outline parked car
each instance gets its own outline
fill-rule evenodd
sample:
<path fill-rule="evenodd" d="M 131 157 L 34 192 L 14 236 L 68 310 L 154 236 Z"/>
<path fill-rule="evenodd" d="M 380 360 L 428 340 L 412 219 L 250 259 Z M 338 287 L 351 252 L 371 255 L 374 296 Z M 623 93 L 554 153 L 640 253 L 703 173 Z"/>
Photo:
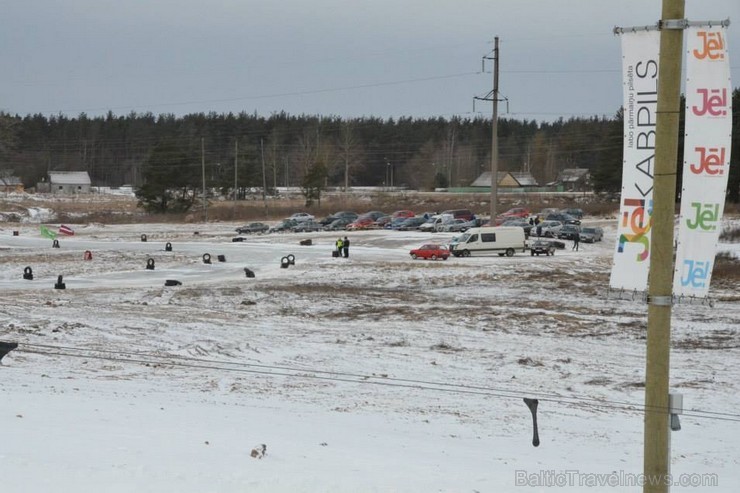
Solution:
<path fill-rule="evenodd" d="M 538 239 L 530 244 L 530 251 L 532 256 L 537 255 L 544 254 L 548 256 L 554 255 L 556 247 L 550 242 L 546 240 Z"/>
<path fill-rule="evenodd" d="M 583 210 L 579 208 L 565 208 L 560 211 L 560 212 L 571 215 L 572 216 L 578 219 L 582 219 L 582 218 L 584 214 Z"/>
<path fill-rule="evenodd" d="M 263 223 L 259 222 L 254 222 L 248 224 L 244 226 L 238 227 L 236 229 L 237 234 L 259 233 L 263 233 L 267 232 L 270 228 L 269 226 Z"/>
<path fill-rule="evenodd" d="M 554 213 L 548 214 L 545 218 L 545 220 L 551 221 L 558 221 L 564 224 L 564 225 L 569 224 L 580 225 L 581 221 L 578 219 L 568 214 L 557 212 L 559 213 Z"/>
<path fill-rule="evenodd" d="M 446 261 L 449 257 L 450 253 L 445 245 L 435 244 L 425 244 L 418 248 L 411 250 L 410 254 L 413 259 L 421 258 L 426 259 L 436 260 L 440 258 Z"/>
<path fill-rule="evenodd" d="M 525 208 L 512 208 L 500 214 L 500 216 L 512 217 L 521 218 L 528 218 L 530 214 L 529 210 Z"/>
<path fill-rule="evenodd" d="M 418 227 L 419 230 L 425 232 L 436 232 L 438 227 L 440 227 L 445 223 L 454 219 L 451 215 L 434 215 L 428 219 Z"/>
<path fill-rule="evenodd" d="M 566 244 L 562 241 L 555 239 L 548 239 L 547 241 L 557 249 L 561 250 L 566 248 Z"/>
<path fill-rule="evenodd" d="M 602 241 L 603 237 L 603 229 L 599 227 L 583 227 L 580 232 L 580 241 L 587 243 L 593 243 L 598 241 Z"/>
<path fill-rule="evenodd" d="M 458 219 L 463 219 L 468 221 L 474 218 L 474 215 L 471 210 L 467 209 L 458 209 L 454 210 L 448 210 L 444 211 L 439 215 L 449 215 L 453 217 L 451 218 Z"/>
<path fill-rule="evenodd" d="M 393 217 L 385 215 L 387 216 L 382 216 L 377 219 L 373 224 L 374 229 L 375 228 L 385 228 L 386 224 L 390 223 Z"/>
<path fill-rule="evenodd" d="M 565 224 L 558 233 L 557 237 L 561 239 L 573 239 L 575 235 L 580 233 L 580 227 L 576 225 L 570 224 Z"/>
<path fill-rule="evenodd" d="M 348 225 L 353 221 L 348 218 L 338 218 L 333 221 L 325 226 L 323 227 L 324 231 L 331 231 L 346 230 L 347 225 Z"/>
<path fill-rule="evenodd" d="M 559 221 L 544 221 L 539 224 L 540 230 L 540 236 L 544 237 L 553 238 L 557 237 L 557 235 L 562 228 L 564 224 Z M 536 234 L 537 225 L 535 228 L 535 232 Z"/>
<path fill-rule="evenodd" d="M 369 217 L 360 217 L 354 221 L 348 224 L 346 228 L 348 230 L 359 230 L 370 229 L 373 225 L 375 220 L 368 216 Z"/>
<path fill-rule="evenodd" d="M 331 214 L 320 220 L 319 222 L 326 226 L 326 225 L 330 224 L 334 221 L 341 218 L 349 218 L 351 222 L 355 220 L 358 216 L 356 213 L 348 211 L 340 211 L 333 214 Z"/>
<path fill-rule="evenodd" d="M 323 225 L 317 221 L 311 220 L 306 220 L 308 221 L 298 222 L 292 229 L 292 231 L 297 232 L 314 232 L 323 230 Z"/>
<path fill-rule="evenodd" d="M 392 215 L 393 218 L 406 218 L 415 217 L 415 213 L 413 211 L 407 210 L 398 210 L 400 211 L 395 211 Z"/>
<path fill-rule="evenodd" d="M 302 222 L 312 220 L 316 219 L 315 218 L 314 216 L 308 213 L 304 212 L 299 212 L 291 215 L 288 219 L 291 219 L 297 222 Z"/>
<path fill-rule="evenodd" d="M 466 221 L 462 219 L 453 219 L 449 221 L 436 226 L 436 232 L 463 232 L 470 228 L 470 221 Z"/>
<path fill-rule="evenodd" d="M 395 217 L 397 218 L 392 218 L 392 220 L 384 226 L 386 230 L 387 229 L 391 229 L 395 230 L 399 228 L 399 226 L 409 218 L 399 217 Z"/>
<path fill-rule="evenodd" d="M 290 219 L 285 219 L 267 231 L 271 233 L 274 232 L 280 232 L 291 231 L 293 227 L 297 225 L 297 221 Z"/>
<path fill-rule="evenodd" d="M 322 224 L 327 225 L 338 219 L 346 218 L 351 222 L 358 218 L 358 214 L 354 212 L 348 211 L 340 211 L 335 213 L 328 216 L 320 221 Z"/>
<path fill-rule="evenodd" d="M 508 220 L 501 224 L 501 226 L 513 226 L 522 227 L 525 233 L 525 237 L 529 237 L 531 234 L 531 230 L 533 227 L 526 219 L 520 218 L 513 218 Z"/>
<path fill-rule="evenodd" d="M 404 222 L 399 225 L 397 229 L 402 231 L 413 230 L 417 230 L 421 224 L 426 223 L 426 219 L 423 217 L 418 216 L 411 218 L 407 218 Z"/>
<path fill-rule="evenodd" d="M 359 216 L 358 219 L 365 218 L 371 218 L 373 222 L 374 221 L 383 216 L 387 215 L 387 214 L 381 211 L 370 211 L 365 213 L 364 213 Z"/>

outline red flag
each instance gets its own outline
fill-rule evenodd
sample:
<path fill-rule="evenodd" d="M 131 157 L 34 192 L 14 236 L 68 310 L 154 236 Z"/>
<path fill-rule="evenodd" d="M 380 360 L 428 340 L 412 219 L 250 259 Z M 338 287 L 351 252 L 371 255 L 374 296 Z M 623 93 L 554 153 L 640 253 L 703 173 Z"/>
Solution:
<path fill-rule="evenodd" d="M 74 231 L 69 227 L 64 225 L 60 225 L 59 229 L 59 233 L 65 235 L 70 236 L 74 235 Z"/>

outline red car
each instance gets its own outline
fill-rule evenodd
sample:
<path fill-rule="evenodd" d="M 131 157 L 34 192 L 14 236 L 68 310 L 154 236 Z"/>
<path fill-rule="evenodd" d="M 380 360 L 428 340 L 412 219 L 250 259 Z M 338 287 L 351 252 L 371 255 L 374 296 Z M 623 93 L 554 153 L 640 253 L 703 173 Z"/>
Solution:
<path fill-rule="evenodd" d="M 414 259 L 418 258 L 436 260 L 439 258 L 446 260 L 450 257 L 450 252 L 446 246 L 437 244 L 425 244 L 418 248 L 410 251 L 410 256 Z"/>
<path fill-rule="evenodd" d="M 392 215 L 393 218 L 408 218 L 415 217 L 416 214 L 412 211 L 408 210 L 401 210 L 394 212 Z"/>
<path fill-rule="evenodd" d="M 347 225 L 346 230 L 355 230 L 368 229 L 374 226 L 374 220 L 370 217 L 365 217 L 363 218 L 359 218 L 355 221 Z"/>
<path fill-rule="evenodd" d="M 499 214 L 496 218 L 495 224 L 498 226 L 511 219 L 517 218 L 521 218 L 525 219 L 529 217 L 530 213 L 529 209 L 523 208 L 512 208 L 503 213 Z"/>

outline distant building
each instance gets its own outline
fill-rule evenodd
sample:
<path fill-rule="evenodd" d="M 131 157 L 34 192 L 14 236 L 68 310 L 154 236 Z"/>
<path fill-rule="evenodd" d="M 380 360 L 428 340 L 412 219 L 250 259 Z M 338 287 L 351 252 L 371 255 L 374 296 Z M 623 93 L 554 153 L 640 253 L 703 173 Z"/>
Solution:
<path fill-rule="evenodd" d="M 590 171 L 584 168 L 573 168 L 571 169 L 563 169 L 558 175 L 556 183 L 562 187 L 564 191 L 570 191 L 583 192 L 591 190 Z"/>
<path fill-rule="evenodd" d="M 4 177 L 0 177 L 0 192 L 24 192 L 24 185 L 19 177 L 11 176 Z"/>
<path fill-rule="evenodd" d="M 506 188 L 518 188 L 537 187 L 538 184 L 534 177 L 528 172 L 517 172 L 499 171 L 497 174 L 498 179 L 497 183 L 499 187 Z M 473 187 L 491 187 L 491 172 L 487 171 L 482 173 L 470 186 Z"/>
<path fill-rule="evenodd" d="M 87 171 L 50 171 L 48 181 L 37 184 L 37 191 L 42 192 L 46 192 L 54 194 L 65 194 L 90 193 L 91 189 L 91 180 Z"/>

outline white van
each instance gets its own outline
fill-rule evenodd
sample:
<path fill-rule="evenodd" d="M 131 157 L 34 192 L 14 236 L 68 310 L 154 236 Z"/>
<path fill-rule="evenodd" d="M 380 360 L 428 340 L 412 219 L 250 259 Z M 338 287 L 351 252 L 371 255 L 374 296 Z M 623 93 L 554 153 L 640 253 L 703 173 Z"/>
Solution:
<path fill-rule="evenodd" d="M 440 214 L 433 216 L 426 222 L 419 226 L 419 231 L 430 232 L 435 232 L 440 231 L 440 227 L 444 224 L 454 219 L 453 214 Z"/>
<path fill-rule="evenodd" d="M 457 257 L 462 256 L 466 257 L 472 255 L 496 253 L 500 256 L 513 256 L 516 251 L 526 252 L 527 247 L 523 228 L 519 227 L 479 227 L 467 230 L 453 247 L 452 254 Z"/>

